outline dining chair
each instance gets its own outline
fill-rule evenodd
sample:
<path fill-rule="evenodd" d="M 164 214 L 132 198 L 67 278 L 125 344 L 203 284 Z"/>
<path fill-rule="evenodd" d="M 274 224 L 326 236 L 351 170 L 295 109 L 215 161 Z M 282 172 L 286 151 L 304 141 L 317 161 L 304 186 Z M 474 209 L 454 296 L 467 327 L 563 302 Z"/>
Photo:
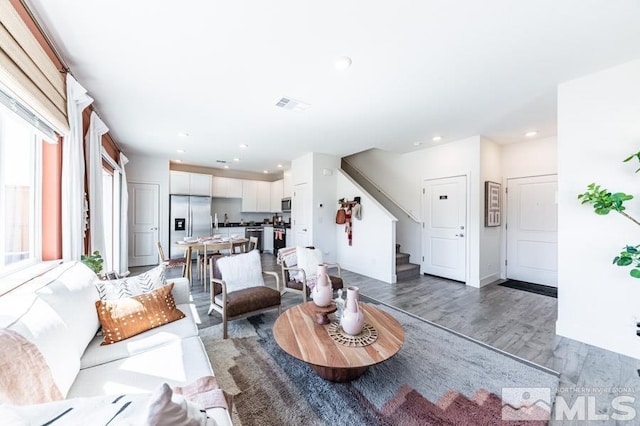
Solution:
<path fill-rule="evenodd" d="M 209 316 L 214 310 L 222 315 L 223 325 L 223 339 L 228 338 L 228 321 L 252 316 L 267 310 L 277 309 L 279 315 L 281 311 L 281 299 L 280 284 L 278 274 L 274 272 L 262 270 L 261 260 L 259 251 L 254 250 L 246 253 L 219 257 L 210 263 L 211 284 Z M 267 286 L 262 278 L 264 274 L 273 276 L 276 281 L 276 289 Z"/>
<path fill-rule="evenodd" d="M 187 262 L 186 257 L 173 259 L 171 258 L 167 259 L 165 256 L 164 251 L 160 242 L 158 241 L 156 245 L 160 261 L 160 264 L 164 264 L 167 269 L 182 268 L 182 277 L 186 276 L 187 266 L 190 262 Z"/>
<path fill-rule="evenodd" d="M 202 260 L 200 267 L 202 268 L 201 275 L 203 282 L 203 289 L 207 291 L 207 273 L 209 270 L 209 264 L 215 259 L 231 253 L 233 246 L 231 242 L 224 242 L 204 241 L 203 246 Z"/>
<path fill-rule="evenodd" d="M 256 249 L 258 245 L 258 237 L 249 237 L 248 247 L 248 251 L 251 251 Z"/>

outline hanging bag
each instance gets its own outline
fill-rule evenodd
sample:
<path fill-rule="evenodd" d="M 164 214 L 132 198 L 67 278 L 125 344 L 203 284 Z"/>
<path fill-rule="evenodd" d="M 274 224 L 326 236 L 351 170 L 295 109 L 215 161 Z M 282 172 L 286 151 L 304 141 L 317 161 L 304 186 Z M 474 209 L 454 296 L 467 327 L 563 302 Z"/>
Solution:
<path fill-rule="evenodd" d="M 336 219 L 336 224 L 345 224 L 346 220 L 346 214 L 344 209 L 341 208 L 337 210 Z"/>

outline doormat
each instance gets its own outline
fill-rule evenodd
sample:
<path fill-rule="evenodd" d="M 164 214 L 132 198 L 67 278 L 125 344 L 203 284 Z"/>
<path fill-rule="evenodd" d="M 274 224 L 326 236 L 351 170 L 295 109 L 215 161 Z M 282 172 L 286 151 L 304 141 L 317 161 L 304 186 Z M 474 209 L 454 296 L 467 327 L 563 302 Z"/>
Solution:
<path fill-rule="evenodd" d="M 557 288 L 549 286 L 537 284 L 514 280 L 507 280 L 506 282 L 500 283 L 497 285 L 506 287 L 525 291 L 546 296 L 557 298 Z"/>

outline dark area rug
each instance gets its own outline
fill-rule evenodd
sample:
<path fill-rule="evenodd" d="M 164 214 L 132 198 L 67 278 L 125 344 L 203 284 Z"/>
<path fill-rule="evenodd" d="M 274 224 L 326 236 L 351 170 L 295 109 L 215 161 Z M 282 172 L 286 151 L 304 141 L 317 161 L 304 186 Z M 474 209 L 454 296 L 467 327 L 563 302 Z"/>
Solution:
<path fill-rule="evenodd" d="M 549 286 L 531 283 L 515 280 L 508 280 L 505 282 L 497 284 L 500 286 L 516 289 L 546 296 L 557 298 L 557 288 Z"/>
<path fill-rule="evenodd" d="M 541 425 L 547 421 L 502 421 L 502 412 L 506 409 L 513 415 L 535 412 L 534 418 L 542 419 L 554 400 L 531 407 L 524 406 L 521 394 L 507 401 L 501 398 L 503 388 L 551 388 L 550 394 L 555 396 L 558 383 L 557 373 L 513 357 L 495 349 L 411 315 L 383 305 L 376 305 L 394 316 L 403 326 L 406 336 L 403 348 L 390 360 L 372 367 L 361 377 L 349 383 L 332 383 L 318 377 L 309 366 L 282 351 L 273 338 L 271 327 L 278 313 L 269 313 L 230 323 L 229 339 L 219 339 L 220 325 L 201 330 L 201 335 L 219 384 L 234 396 L 233 425 L 463 425 Z"/>

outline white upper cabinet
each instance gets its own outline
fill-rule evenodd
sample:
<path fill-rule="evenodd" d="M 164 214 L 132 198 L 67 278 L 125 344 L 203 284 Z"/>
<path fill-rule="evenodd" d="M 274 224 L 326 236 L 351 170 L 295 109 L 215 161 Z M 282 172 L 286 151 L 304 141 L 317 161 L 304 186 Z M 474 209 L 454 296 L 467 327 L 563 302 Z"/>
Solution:
<path fill-rule="evenodd" d="M 257 181 L 249 180 L 242 180 L 242 212 L 257 212 Z"/>
<path fill-rule="evenodd" d="M 237 179 L 224 177 L 212 176 L 212 197 L 237 198 L 243 198 L 243 182 L 241 179 Z"/>
<path fill-rule="evenodd" d="M 205 174 L 192 173 L 177 171 L 170 171 L 170 193 L 173 194 L 193 195 L 210 196 L 211 194 L 211 175 Z"/>
<path fill-rule="evenodd" d="M 271 212 L 271 182 L 261 181 L 257 181 L 257 201 L 256 212 Z"/>
<path fill-rule="evenodd" d="M 277 213 L 281 212 L 281 201 L 284 196 L 284 180 L 282 179 L 277 181 L 271 182 L 271 199 L 270 212 Z"/>
<path fill-rule="evenodd" d="M 211 196 L 211 175 L 207 174 L 202 174 L 190 173 L 190 194 L 192 195 Z"/>
<path fill-rule="evenodd" d="M 271 212 L 271 182 L 249 180 L 242 180 L 242 212 Z"/>

